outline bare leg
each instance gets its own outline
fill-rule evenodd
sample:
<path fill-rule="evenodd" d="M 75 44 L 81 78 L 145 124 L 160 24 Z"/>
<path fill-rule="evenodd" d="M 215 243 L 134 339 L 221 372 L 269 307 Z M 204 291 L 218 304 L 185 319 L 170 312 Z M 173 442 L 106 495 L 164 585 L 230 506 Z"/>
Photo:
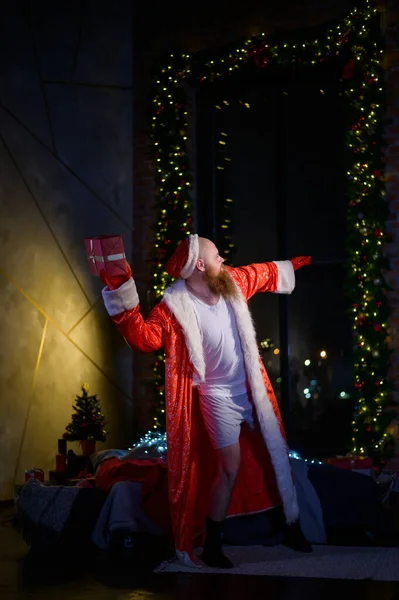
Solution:
<path fill-rule="evenodd" d="M 218 450 L 219 467 L 217 476 L 211 489 L 210 498 L 210 505 L 207 520 L 207 527 L 206 540 L 202 557 L 203 561 L 210 566 L 221 568 L 229 568 L 233 567 L 231 561 L 224 555 L 222 547 L 222 530 L 227 513 L 232 493 L 237 476 L 240 462 L 240 448 L 239 443 L 237 443 Z"/>
<path fill-rule="evenodd" d="M 213 483 L 210 494 L 210 498 L 209 517 L 215 521 L 223 521 L 226 517 L 232 493 L 236 480 L 240 463 L 240 443 L 236 443 L 218 450 L 219 467 L 217 476 Z"/>

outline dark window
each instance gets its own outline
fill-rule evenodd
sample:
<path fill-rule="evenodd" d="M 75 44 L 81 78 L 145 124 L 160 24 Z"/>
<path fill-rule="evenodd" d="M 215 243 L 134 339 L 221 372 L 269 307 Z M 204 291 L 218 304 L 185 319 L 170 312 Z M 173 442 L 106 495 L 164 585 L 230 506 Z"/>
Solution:
<path fill-rule="evenodd" d="M 348 316 L 349 300 L 345 292 L 345 239 L 346 235 L 345 152 L 346 113 L 344 100 L 339 95 L 340 64 L 334 67 L 291 73 L 258 69 L 222 83 L 199 87 L 197 94 L 197 121 L 196 207 L 199 233 L 214 240 L 222 248 L 224 244 L 222 224 L 225 197 L 233 198 L 232 240 L 236 247 L 232 262 L 235 266 L 270 260 L 283 260 L 298 255 L 312 255 L 313 265 L 297 272 L 297 287 L 291 298 L 259 294 L 250 303 L 259 339 L 271 338 L 274 347 L 263 352 L 263 358 L 281 407 L 291 443 L 306 454 L 324 450 L 340 451 L 340 437 L 333 420 L 338 420 L 343 439 L 350 428 L 351 404 L 347 397 L 351 384 L 351 330 Z M 217 170 L 220 132 L 225 132 L 226 150 L 231 160 L 224 171 Z M 326 351 L 326 359 L 319 355 Z M 215 105 L 224 106 L 219 111 Z"/>

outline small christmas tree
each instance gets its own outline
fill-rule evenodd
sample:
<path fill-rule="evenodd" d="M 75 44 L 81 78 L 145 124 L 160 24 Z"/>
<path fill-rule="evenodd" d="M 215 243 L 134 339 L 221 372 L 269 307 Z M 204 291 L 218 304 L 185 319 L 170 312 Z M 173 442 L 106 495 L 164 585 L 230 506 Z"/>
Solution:
<path fill-rule="evenodd" d="M 97 394 L 91 395 L 88 394 L 89 388 L 87 384 L 82 384 L 82 395 L 76 395 L 76 403 L 73 407 L 75 412 L 72 416 L 72 420 L 67 426 L 62 438 L 72 441 L 89 440 L 105 442 L 108 433 L 104 428 L 106 423 L 105 418 L 101 411 L 100 402 L 97 398 Z"/>

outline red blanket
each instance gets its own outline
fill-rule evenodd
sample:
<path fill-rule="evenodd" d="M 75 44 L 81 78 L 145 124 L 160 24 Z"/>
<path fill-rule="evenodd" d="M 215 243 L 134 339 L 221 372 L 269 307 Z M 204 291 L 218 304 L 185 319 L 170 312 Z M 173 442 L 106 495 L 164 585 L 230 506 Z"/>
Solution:
<path fill-rule="evenodd" d="M 168 478 L 167 461 L 164 459 L 154 459 L 140 460 L 128 459 L 122 460 L 115 458 L 111 458 L 106 460 L 100 465 L 96 474 L 96 487 L 104 490 L 108 493 L 114 484 L 121 481 L 135 481 L 143 484 L 142 493 L 143 508 L 152 519 L 162 528 L 166 535 L 172 535 L 172 528 L 169 508 L 168 491 Z"/>

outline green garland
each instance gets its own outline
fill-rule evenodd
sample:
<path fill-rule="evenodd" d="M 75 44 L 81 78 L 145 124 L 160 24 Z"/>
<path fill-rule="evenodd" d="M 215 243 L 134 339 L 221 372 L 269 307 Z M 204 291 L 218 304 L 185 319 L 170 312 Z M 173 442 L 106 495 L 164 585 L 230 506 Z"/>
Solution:
<path fill-rule="evenodd" d="M 387 266 L 383 256 L 383 247 L 388 238 L 386 231 L 388 208 L 385 197 L 382 157 L 383 86 L 382 57 L 377 10 L 371 0 L 366 0 L 316 39 L 275 42 L 263 34 L 248 39 L 234 49 L 221 51 L 210 59 L 188 54 L 171 55 L 168 64 L 157 75 L 154 89 L 152 134 L 154 158 L 156 162 L 159 194 L 159 214 L 156 238 L 153 292 L 159 300 L 170 281 L 163 267 L 178 242 L 192 231 L 191 199 L 192 183 L 186 146 L 188 122 L 186 93 L 183 84 L 214 82 L 235 72 L 251 62 L 265 69 L 272 65 L 292 69 L 310 68 L 339 59 L 345 63 L 342 75 L 342 93 L 346 99 L 351 123 L 346 138 L 348 163 L 347 172 L 348 224 L 347 249 L 349 261 L 348 288 L 352 309 L 354 344 L 354 389 L 356 408 L 353 424 L 352 453 L 362 455 L 369 454 L 377 460 L 382 456 L 390 438 L 386 431 L 391 416 L 386 412 L 389 390 L 387 375 L 389 360 L 387 320 L 390 312 L 386 296 L 387 287 L 383 273 Z M 154 429 L 165 427 L 164 378 L 163 354 L 159 354 L 154 365 L 156 391 L 158 398 Z M 226 198 L 224 219 L 222 223 L 223 253 L 228 257 L 232 251 L 231 234 L 232 198 Z M 217 168 L 223 171 L 227 160 L 227 135 L 221 131 L 219 142 L 219 160 Z M 215 107 L 221 110 L 225 107 L 221 103 Z"/>

